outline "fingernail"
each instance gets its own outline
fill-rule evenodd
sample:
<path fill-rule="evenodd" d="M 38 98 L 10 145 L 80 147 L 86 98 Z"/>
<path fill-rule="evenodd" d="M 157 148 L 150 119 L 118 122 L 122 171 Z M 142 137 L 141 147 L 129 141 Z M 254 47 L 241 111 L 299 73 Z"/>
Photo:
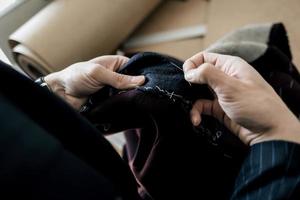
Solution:
<path fill-rule="evenodd" d="M 145 79 L 145 77 L 143 76 L 134 76 L 133 78 L 132 76 L 131 82 L 136 84 L 140 84 L 144 83 Z"/>
<path fill-rule="evenodd" d="M 193 115 L 192 118 L 192 122 L 194 126 L 198 126 L 200 122 L 200 117 L 199 117 L 195 115 Z"/>
<path fill-rule="evenodd" d="M 193 76 L 194 76 L 192 71 L 189 71 L 185 73 L 185 79 L 188 81 L 192 80 Z"/>

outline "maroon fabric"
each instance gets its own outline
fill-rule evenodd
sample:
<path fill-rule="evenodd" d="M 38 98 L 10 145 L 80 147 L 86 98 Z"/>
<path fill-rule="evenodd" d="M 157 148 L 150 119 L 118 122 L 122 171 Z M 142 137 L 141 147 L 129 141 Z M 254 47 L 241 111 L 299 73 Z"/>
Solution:
<path fill-rule="evenodd" d="M 154 199 L 166 199 L 183 198 L 192 199 L 200 195 L 207 195 L 218 198 L 223 198 L 229 195 L 239 168 L 240 161 L 224 156 L 222 152 L 217 149 L 204 139 L 203 136 L 195 131 L 189 119 L 188 113 L 183 110 L 178 103 L 172 103 L 167 97 L 161 97 L 138 90 L 134 90 L 114 96 L 96 108 L 94 115 L 89 119 L 95 122 L 102 122 L 98 126 L 102 131 L 115 132 L 126 129 L 132 129 L 125 133 L 130 140 L 128 151 L 129 164 L 135 175 L 139 183 L 139 193 L 145 199 L 151 197 Z"/>
<path fill-rule="evenodd" d="M 143 199 L 199 199 L 204 196 L 210 199 L 228 199 L 230 195 L 241 164 L 247 151 L 228 130 L 214 119 L 209 117 L 204 117 L 200 127 L 193 127 L 189 118 L 189 109 L 194 100 L 201 95 L 206 98 L 211 98 L 206 86 L 200 88 L 196 85 L 189 86 L 184 80 L 182 70 L 176 68 L 182 68 L 182 63 L 171 58 L 151 53 L 144 53 L 136 56 L 129 62 L 121 72 L 132 75 L 143 74 L 147 77 L 147 83 L 142 87 L 128 91 L 117 91 L 110 88 L 106 88 L 96 95 L 97 98 L 91 98 L 92 108 L 86 115 L 103 133 L 112 133 L 126 130 L 127 146 L 126 150 L 128 162 L 139 184 L 139 193 Z M 250 63 L 270 83 L 298 118 L 300 111 L 300 78 L 299 73 L 291 61 L 291 56 L 284 53 L 289 51 L 286 37 L 281 42 L 277 41 L 282 35 L 272 31 L 269 47 L 258 59 Z M 170 91 L 175 91 L 184 98 L 175 98 Z M 285 32 L 284 27 L 275 25 L 276 29 Z M 257 50 L 253 44 L 253 51 Z M 262 47 L 258 44 L 257 48 Z"/>

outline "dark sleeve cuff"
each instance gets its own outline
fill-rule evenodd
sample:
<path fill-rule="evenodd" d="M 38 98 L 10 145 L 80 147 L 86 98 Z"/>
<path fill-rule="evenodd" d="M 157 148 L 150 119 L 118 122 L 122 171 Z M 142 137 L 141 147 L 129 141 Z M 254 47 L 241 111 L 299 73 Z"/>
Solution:
<path fill-rule="evenodd" d="M 282 141 L 270 141 L 253 145 L 250 150 L 248 157 L 245 159 L 236 182 L 233 194 L 231 199 L 294 199 L 295 195 L 299 195 L 300 185 L 299 187 L 300 177 L 300 146 L 299 144 Z"/>

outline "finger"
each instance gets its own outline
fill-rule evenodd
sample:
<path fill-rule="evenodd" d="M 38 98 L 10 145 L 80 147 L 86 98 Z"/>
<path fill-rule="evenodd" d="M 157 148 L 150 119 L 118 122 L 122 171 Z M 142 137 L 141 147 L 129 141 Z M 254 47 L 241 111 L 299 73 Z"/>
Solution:
<path fill-rule="evenodd" d="M 197 54 L 186 60 L 183 65 L 183 71 L 185 72 L 190 70 L 193 69 L 197 68 L 198 66 L 204 63 L 204 61 L 203 52 L 201 52 Z"/>
<path fill-rule="evenodd" d="M 201 114 L 212 115 L 212 107 L 214 103 L 214 102 L 210 100 L 200 99 L 194 103 L 192 108 L 190 112 L 190 114 L 191 120 L 194 126 L 196 126 L 200 124 L 201 122 Z"/>
<path fill-rule="evenodd" d="M 190 115 L 191 121 L 194 126 L 198 126 L 201 122 L 202 119 L 201 116 L 202 111 L 201 110 L 197 110 L 199 109 L 194 105 L 191 110 L 190 113 Z"/>
<path fill-rule="evenodd" d="M 93 59 L 89 61 L 103 66 L 106 68 L 111 70 L 112 71 L 117 71 L 125 64 L 129 61 L 129 58 L 124 56 L 118 55 L 109 55 L 105 56 L 101 56 Z"/>
<path fill-rule="evenodd" d="M 236 123 L 227 116 L 220 106 L 217 100 L 212 101 L 210 100 L 202 99 L 198 99 L 194 104 L 190 112 L 190 114 L 191 120 L 194 126 L 198 126 L 201 122 L 202 118 L 201 116 L 202 114 L 211 116 L 215 118 L 221 123 L 225 125 L 229 130 L 237 136 L 241 138 L 240 133 L 241 126 Z"/>
<path fill-rule="evenodd" d="M 185 72 L 191 69 L 194 69 L 201 65 L 205 63 L 209 63 L 218 67 L 219 68 L 221 68 L 225 64 L 228 59 L 232 59 L 233 57 L 231 56 L 219 54 L 206 52 L 201 52 L 197 54 L 186 60 L 183 66 L 183 68 L 184 72 Z"/>
<path fill-rule="evenodd" d="M 223 121 L 224 115 L 225 113 L 218 102 L 218 101 L 216 98 L 215 100 L 199 99 L 194 104 L 192 110 L 194 110 L 201 114 L 209 115 L 214 117 L 220 121 L 221 122 Z"/>
<path fill-rule="evenodd" d="M 97 74 L 97 80 L 103 84 L 109 85 L 115 88 L 120 89 L 129 89 L 134 88 L 141 85 L 145 82 L 145 77 L 143 76 L 131 76 L 117 73 L 103 67 L 102 66 Z"/>
<path fill-rule="evenodd" d="M 185 72 L 185 78 L 188 82 L 202 84 L 208 84 L 217 94 L 218 96 L 218 88 L 220 88 L 235 85 L 233 84 L 238 84 L 236 79 L 226 74 L 211 64 L 207 63 L 205 63 L 198 67 L 199 68 L 188 70 L 190 71 Z"/>

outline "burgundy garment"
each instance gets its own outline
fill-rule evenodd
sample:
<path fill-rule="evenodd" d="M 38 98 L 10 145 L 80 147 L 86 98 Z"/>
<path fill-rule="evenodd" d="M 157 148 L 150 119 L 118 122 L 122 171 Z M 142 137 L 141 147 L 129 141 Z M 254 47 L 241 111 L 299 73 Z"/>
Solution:
<path fill-rule="evenodd" d="M 139 184 L 139 192 L 143 199 L 151 198 L 155 199 L 194 198 L 198 196 L 209 196 L 219 199 L 228 198 L 231 191 L 241 163 L 247 151 L 242 143 L 222 125 L 212 117 L 203 117 L 203 123 L 198 127 L 193 127 L 190 121 L 189 112 L 193 102 L 199 98 L 212 98 L 211 92 L 207 86 L 190 84 L 184 80 L 182 68 L 183 63 L 172 58 L 153 53 L 142 53 L 133 57 L 121 72 L 132 75 L 143 74 L 148 78 L 146 84 L 136 89 L 128 91 L 117 91 L 111 88 L 106 88 L 91 98 L 90 102 L 95 106 L 87 115 L 88 119 L 94 123 L 102 132 L 111 133 L 127 130 L 126 135 L 128 142 L 128 152 L 129 164 Z"/>
<path fill-rule="evenodd" d="M 184 80 L 181 61 L 165 56 L 153 53 L 143 53 L 135 55 L 122 69 L 121 73 L 133 75 L 145 75 L 147 80 L 145 85 L 133 90 L 125 91 L 120 91 L 107 87 L 99 92 L 91 98 L 85 115 L 92 122 L 104 133 L 113 133 L 126 130 L 127 145 L 126 149 L 128 162 L 139 184 L 139 193 L 143 199 L 199 199 L 203 197 L 209 197 L 209 199 L 228 199 L 230 195 L 241 164 L 247 152 L 245 146 L 228 130 L 216 120 L 207 116 L 203 116 L 203 121 L 199 127 L 193 127 L 190 121 L 189 112 L 194 101 L 199 98 L 212 98 L 212 94 L 206 85 L 191 85 Z M 250 61 L 245 58 L 272 86 L 278 93 L 297 117 L 300 112 L 300 96 L 299 73 L 291 61 L 291 56 L 284 53 L 289 51 L 286 37 L 282 38 L 285 32 L 284 27 L 276 25 L 272 27 L 269 44 L 242 43 L 236 44 L 242 52 L 260 52 L 262 47 L 266 46 L 266 50 L 256 59 Z M 233 53 L 243 58 L 243 57 L 239 51 Z"/>
<path fill-rule="evenodd" d="M 149 195 L 155 199 L 194 198 L 200 195 L 208 195 L 220 198 L 226 197 L 230 194 L 231 188 L 238 171 L 240 162 L 229 157 L 224 156 L 223 153 L 206 141 L 202 135 L 196 132 L 190 122 L 188 114 L 177 102 L 171 102 L 168 98 L 164 97 L 159 98 L 155 95 L 146 93 L 139 90 L 133 90 L 112 97 L 96 108 L 94 115 L 89 119 L 96 123 L 101 122 L 98 126 L 102 131 L 114 132 L 122 130 L 137 128 L 126 133 L 134 139 L 139 139 L 137 144 L 131 139 L 132 144 L 129 146 L 133 149 L 129 154 L 129 164 L 135 175 L 139 183 L 139 193 L 146 199 Z M 137 134 L 138 138 L 133 137 Z"/>

